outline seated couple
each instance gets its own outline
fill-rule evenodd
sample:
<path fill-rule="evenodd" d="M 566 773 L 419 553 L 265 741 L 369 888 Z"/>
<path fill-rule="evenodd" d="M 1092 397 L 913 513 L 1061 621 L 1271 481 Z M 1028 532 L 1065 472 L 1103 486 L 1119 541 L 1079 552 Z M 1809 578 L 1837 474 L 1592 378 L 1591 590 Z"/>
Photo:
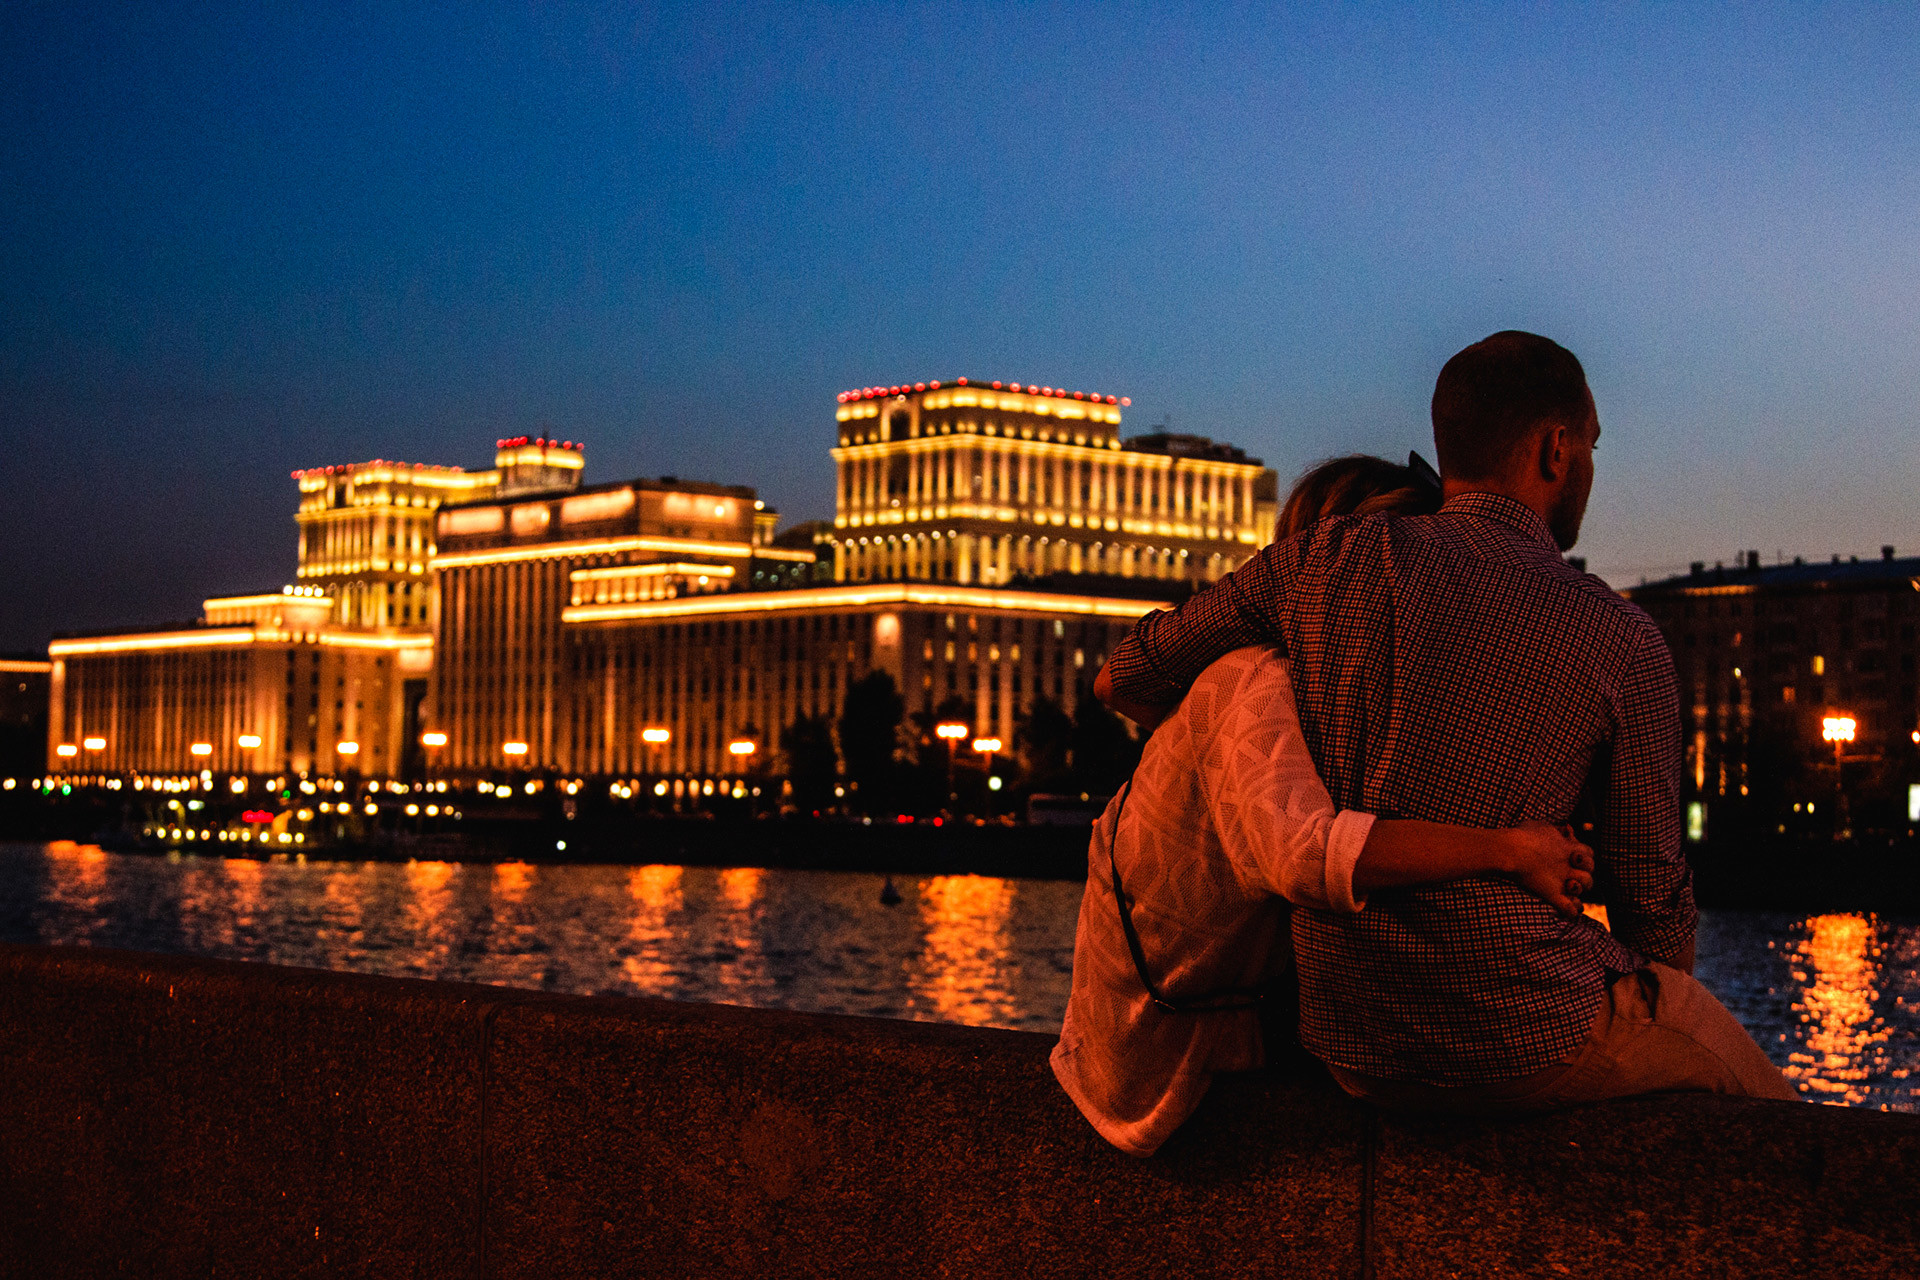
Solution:
<path fill-rule="evenodd" d="M 1691 975 L 1696 914 L 1680 837 L 1681 741 L 1674 673 L 1662 636 L 1644 613 L 1565 561 L 1585 514 L 1599 424 L 1580 362 L 1546 338 L 1506 331 L 1463 350 L 1444 366 L 1432 399 L 1439 482 L 1375 458 L 1343 458 L 1308 473 L 1287 502 L 1273 546 L 1178 609 L 1149 615 L 1116 650 L 1095 687 L 1108 704 L 1154 730 L 1137 771 L 1093 830 L 1068 1011 L 1052 1061 L 1057 1078 L 1101 1134 L 1125 1152 L 1149 1155 L 1193 1112 L 1215 1072 L 1259 1067 L 1297 1039 L 1350 1095 L 1401 1108 L 1495 1114 L 1683 1088 L 1790 1100 L 1794 1091 L 1729 1013 Z M 1578 899 L 1597 888 L 1612 931 L 1584 916 Z M 1578 808 L 1593 815 L 1590 849 L 1566 825 Z"/>

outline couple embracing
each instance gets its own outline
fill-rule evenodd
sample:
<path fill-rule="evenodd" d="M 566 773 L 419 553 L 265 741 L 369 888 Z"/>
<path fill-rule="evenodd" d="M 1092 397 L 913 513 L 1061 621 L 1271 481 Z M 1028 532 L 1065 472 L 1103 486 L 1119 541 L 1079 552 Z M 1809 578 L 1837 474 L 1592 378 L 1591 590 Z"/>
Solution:
<path fill-rule="evenodd" d="M 1794 1091 L 1729 1013 L 1692 976 L 1696 913 L 1679 835 L 1680 730 L 1673 666 L 1661 635 L 1644 613 L 1565 561 L 1585 514 L 1600 423 L 1578 359 L 1549 339 L 1510 330 L 1459 351 L 1439 374 L 1432 409 L 1439 476 L 1368 457 L 1341 458 L 1306 474 L 1288 499 L 1272 546 L 1180 608 L 1146 617 L 1101 671 L 1095 690 L 1113 708 L 1154 730 L 1135 775 L 1095 827 L 1076 942 L 1072 993 L 1052 1068 L 1076 1104 L 1108 1142 L 1134 1155 L 1152 1154 L 1197 1106 L 1215 1072 L 1255 1068 L 1302 1046 L 1353 1096 L 1400 1108 L 1498 1115 L 1678 1088 L 1787 1099 Z M 1581 912 L 1590 893 L 1605 903 L 1610 931 Z M 1567 825 L 1577 811 L 1592 819 L 1591 847 Z"/>

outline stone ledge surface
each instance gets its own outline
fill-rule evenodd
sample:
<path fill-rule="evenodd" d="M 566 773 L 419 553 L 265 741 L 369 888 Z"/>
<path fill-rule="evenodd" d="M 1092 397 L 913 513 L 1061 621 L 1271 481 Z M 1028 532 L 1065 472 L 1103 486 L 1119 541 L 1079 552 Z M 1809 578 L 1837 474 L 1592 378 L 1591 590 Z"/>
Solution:
<path fill-rule="evenodd" d="M 1920 1118 L 1677 1094 L 1504 1123 L 1383 1119 L 1315 1078 L 1275 1072 L 1223 1079 L 1197 1115 L 1153 1160 L 1135 1161 L 1104 1146 L 1061 1094 L 1046 1065 L 1050 1036 L 644 1000 L 584 998 L 86 949 L 0 947 L 0 1273 L 42 1276 L 374 1275 L 387 1276 L 1099 1276 L 1920 1275 Z"/>

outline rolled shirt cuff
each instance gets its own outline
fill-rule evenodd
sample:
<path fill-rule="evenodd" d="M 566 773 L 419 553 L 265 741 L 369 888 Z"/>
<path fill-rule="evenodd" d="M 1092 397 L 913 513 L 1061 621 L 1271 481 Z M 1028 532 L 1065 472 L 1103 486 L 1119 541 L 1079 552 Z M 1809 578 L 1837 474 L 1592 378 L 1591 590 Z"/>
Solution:
<path fill-rule="evenodd" d="M 1375 821 L 1375 815 L 1358 810 L 1341 810 L 1334 817 L 1327 834 L 1324 868 L 1324 892 L 1330 909 L 1350 913 L 1359 912 L 1365 905 L 1365 894 L 1355 894 L 1354 871 Z"/>

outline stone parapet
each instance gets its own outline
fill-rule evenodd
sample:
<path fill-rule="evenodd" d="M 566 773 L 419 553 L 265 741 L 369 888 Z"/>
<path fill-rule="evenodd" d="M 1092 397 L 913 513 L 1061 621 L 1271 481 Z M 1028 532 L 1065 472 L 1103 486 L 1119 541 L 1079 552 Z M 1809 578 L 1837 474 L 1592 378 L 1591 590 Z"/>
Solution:
<path fill-rule="evenodd" d="M 1067 1102 L 1046 1068 L 1049 1036 L 622 998 L 585 998 L 100 950 L 0 947 L 0 1274 L 42 1276 L 918 1276 L 1871 1276 L 1920 1272 L 1920 1118 L 1676 1094 L 1503 1123 L 1385 1119 L 1310 1076 L 1276 1072 L 1224 1079 L 1194 1119 L 1153 1160 L 1137 1161 L 1106 1148 Z"/>

